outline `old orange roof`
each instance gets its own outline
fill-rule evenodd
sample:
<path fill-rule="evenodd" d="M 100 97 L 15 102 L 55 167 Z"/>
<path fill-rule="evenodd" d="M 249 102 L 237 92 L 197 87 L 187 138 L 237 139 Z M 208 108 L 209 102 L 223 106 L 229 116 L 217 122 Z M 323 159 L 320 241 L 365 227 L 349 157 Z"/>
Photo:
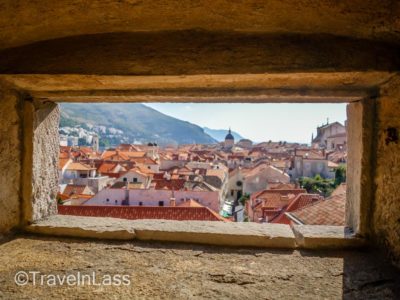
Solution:
<path fill-rule="evenodd" d="M 308 225 L 332 225 L 345 226 L 345 207 L 346 197 L 344 193 L 340 195 L 330 197 L 325 200 L 321 200 L 313 204 L 299 209 L 288 214 L 291 216 L 303 224 Z"/>
<path fill-rule="evenodd" d="M 341 195 L 342 194 L 346 194 L 346 190 L 347 186 L 346 183 L 344 183 L 340 184 L 332 193 L 331 196 Z"/>
<path fill-rule="evenodd" d="M 265 197 L 269 194 L 275 193 L 279 193 L 281 195 L 290 195 L 292 194 L 297 196 L 299 194 L 308 192 L 304 189 L 266 189 L 252 194 L 251 198 L 253 199 L 257 198 L 261 198 Z"/>
<path fill-rule="evenodd" d="M 68 184 L 65 188 L 63 192 L 64 195 L 70 196 L 79 194 L 83 194 L 84 191 L 86 187 L 85 185 L 78 185 Z"/>
<path fill-rule="evenodd" d="M 103 163 L 99 166 L 98 171 L 100 173 L 109 173 L 113 171 L 118 164 L 119 163 Z"/>
<path fill-rule="evenodd" d="M 130 160 L 131 158 L 135 158 L 144 157 L 146 154 L 146 152 L 142 151 L 127 151 L 111 150 L 107 150 L 105 151 L 104 151 L 101 157 L 106 160 Z"/>
<path fill-rule="evenodd" d="M 67 168 L 67 170 L 84 171 L 88 171 L 96 169 L 93 167 L 91 167 L 82 163 L 76 162 L 72 162 L 74 163 L 69 164 Z"/>
<path fill-rule="evenodd" d="M 172 179 L 168 180 L 164 179 L 157 179 L 152 181 L 155 185 L 155 189 L 159 189 L 178 190 L 182 190 L 184 187 L 186 180 L 184 179 Z"/>
<path fill-rule="evenodd" d="M 74 206 L 58 205 L 58 213 L 62 215 L 70 215 L 94 217 L 108 217 L 134 220 L 137 219 L 159 219 L 183 221 L 184 220 L 215 221 L 228 221 L 207 207 L 161 207 L 153 206 L 149 207 L 143 206 L 85 206 Z"/>
<path fill-rule="evenodd" d="M 66 164 L 70 161 L 70 158 L 60 158 L 59 161 L 59 169 L 60 169 L 64 168 Z"/>
<path fill-rule="evenodd" d="M 156 164 L 158 163 L 154 160 L 148 157 L 132 157 L 131 156 L 130 161 L 132 161 L 138 164 Z"/>
<path fill-rule="evenodd" d="M 70 158 L 70 154 L 67 152 L 60 152 L 59 154 L 59 158 L 62 159 Z"/>
<path fill-rule="evenodd" d="M 196 201 L 192 199 L 191 199 L 189 200 L 188 200 L 176 205 L 176 206 L 181 207 L 205 207 Z"/>

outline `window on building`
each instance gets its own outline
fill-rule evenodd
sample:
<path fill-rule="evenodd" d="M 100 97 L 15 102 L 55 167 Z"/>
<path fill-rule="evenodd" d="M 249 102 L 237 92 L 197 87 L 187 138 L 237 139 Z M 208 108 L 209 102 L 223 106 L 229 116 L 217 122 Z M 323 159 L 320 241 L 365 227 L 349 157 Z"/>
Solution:
<path fill-rule="evenodd" d="M 160 207 L 164 206 L 164 201 L 159 201 L 158 203 Z"/>

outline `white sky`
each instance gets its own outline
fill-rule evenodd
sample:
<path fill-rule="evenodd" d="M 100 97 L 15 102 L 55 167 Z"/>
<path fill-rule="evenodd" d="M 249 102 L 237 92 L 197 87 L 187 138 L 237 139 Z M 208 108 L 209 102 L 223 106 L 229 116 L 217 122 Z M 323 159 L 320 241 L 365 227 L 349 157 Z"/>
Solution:
<path fill-rule="evenodd" d="M 206 103 L 146 103 L 144 104 L 155 109 L 167 115 L 196 124 L 202 127 L 208 127 L 214 129 L 228 129 L 229 127 L 243 136 L 257 142 L 272 140 L 275 141 L 283 141 L 309 143 L 311 138 L 312 133 L 316 134 L 316 127 L 327 122 L 328 117 L 330 122 L 338 121 L 343 124 L 346 119 L 346 104 L 280 104 L 218 103 L 214 104 Z"/>

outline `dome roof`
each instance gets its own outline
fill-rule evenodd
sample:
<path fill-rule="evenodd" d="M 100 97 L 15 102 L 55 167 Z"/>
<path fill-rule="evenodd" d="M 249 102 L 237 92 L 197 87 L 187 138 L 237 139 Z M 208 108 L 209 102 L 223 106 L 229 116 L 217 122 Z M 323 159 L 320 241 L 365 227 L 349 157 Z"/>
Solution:
<path fill-rule="evenodd" d="M 225 140 L 234 140 L 234 138 L 232 134 L 231 133 L 231 129 L 229 129 L 229 131 L 225 138 Z"/>

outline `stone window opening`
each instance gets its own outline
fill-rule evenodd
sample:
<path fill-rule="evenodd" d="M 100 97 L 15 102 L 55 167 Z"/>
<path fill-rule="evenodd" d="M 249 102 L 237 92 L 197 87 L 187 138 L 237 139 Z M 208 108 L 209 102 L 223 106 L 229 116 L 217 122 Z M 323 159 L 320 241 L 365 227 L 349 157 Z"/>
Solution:
<path fill-rule="evenodd" d="M 291 102 L 318 103 L 333 102 L 348 103 L 348 124 L 352 137 L 349 137 L 349 149 L 357 149 L 349 152 L 349 169 L 358 171 L 348 175 L 348 199 L 346 205 L 346 225 L 352 229 L 352 234 L 361 237 L 368 236 L 369 203 L 371 195 L 371 191 L 360 186 L 367 186 L 371 177 L 367 177 L 367 181 L 361 182 L 361 174 L 365 174 L 364 170 L 368 169 L 371 150 L 369 133 L 362 133 L 371 129 L 359 123 L 364 120 L 370 120 L 373 113 L 375 96 L 371 96 L 369 91 L 358 90 L 350 92 L 339 90 L 339 92 L 326 89 L 326 85 L 322 90 L 311 90 L 317 97 L 307 93 L 296 94 L 296 87 L 291 92 L 293 96 L 278 100 L 270 95 L 271 91 L 267 90 L 266 95 L 256 96 L 249 90 L 243 91 L 250 94 L 244 98 L 243 94 L 237 96 L 234 92 L 228 95 L 225 87 L 222 97 L 222 102 L 239 102 L 243 103 L 260 102 Z M 57 150 L 50 150 L 59 144 L 56 140 L 50 144 L 51 139 L 57 139 L 57 135 L 59 113 L 57 103 L 71 100 L 68 95 L 69 91 L 57 92 L 46 92 L 36 91 L 34 95 L 34 101 L 24 101 L 25 120 L 24 142 L 29 144 L 32 140 L 43 148 L 48 148 L 54 157 L 50 161 L 57 161 Z M 26 183 L 33 179 L 33 188 L 40 178 L 45 178 L 32 169 L 33 161 L 40 160 L 43 153 L 37 151 L 35 147 L 26 147 L 24 162 L 24 170 L 27 170 L 24 181 L 23 206 L 23 218 L 25 226 L 44 220 L 48 217 L 57 213 L 57 208 L 51 195 L 43 195 L 39 193 L 32 193 L 32 189 Z M 84 96 L 80 98 L 79 92 L 73 92 L 73 101 L 90 102 L 96 102 L 102 99 L 107 99 L 103 91 L 98 92 L 99 98 L 92 98 L 93 92 L 88 93 L 82 89 Z M 54 135 L 44 135 L 39 129 L 43 128 L 33 129 L 33 122 L 47 125 L 46 129 L 54 125 Z M 258 85 L 257 81 L 265 75 L 251 75 L 249 82 L 253 82 L 252 88 Z M 154 85 L 149 77 L 143 80 L 155 90 L 159 89 L 160 84 Z M 278 85 L 292 84 L 290 80 L 281 81 L 280 75 L 275 78 Z M 213 85 L 217 86 L 221 84 L 220 78 L 212 76 L 206 80 L 214 81 Z M 294 76 L 300 83 L 304 80 L 310 82 L 309 76 L 303 74 L 298 77 Z M 54 188 L 52 181 L 47 177 L 40 184 Z M 209 97 L 214 102 L 219 96 L 213 92 L 208 97 L 206 93 L 199 100 Z M 122 98 L 129 102 L 140 102 L 137 96 Z M 178 95 L 176 99 L 181 98 L 183 102 L 194 101 L 186 96 Z M 184 85 L 181 78 L 173 78 L 178 83 L 174 86 Z M 157 101 L 167 101 L 171 99 L 170 94 L 162 100 L 157 96 Z M 46 200 L 46 205 L 40 205 L 41 209 L 39 211 L 36 203 L 41 203 Z M 134 84 L 126 78 L 130 83 L 129 89 L 134 88 Z M 276 75 L 266 75 L 273 79 Z M 37 82 L 31 88 L 36 89 Z M 222 78 L 230 77 L 223 74 Z M 265 86 L 258 86 L 265 90 Z M 112 93 L 119 93 L 113 89 Z M 328 82 L 331 80 L 328 74 Z M 48 170 L 52 170 L 50 164 Z M 29 90 L 26 86 L 24 90 Z M 47 87 L 50 91 L 52 87 Z"/>
<path fill-rule="evenodd" d="M 238 200 L 241 196 L 241 191 L 239 191 L 231 190 L 230 193 L 232 197 L 236 195 L 236 200 Z M 236 186 L 239 187 L 240 187 L 244 184 L 240 180 L 236 182 Z M 310 167 L 309 163 L 305 163 L 304 165 L 305 169 L 310 169 Z M 134 177 L 133 179 L 132 177 L 132 183 L 136 183 L 138 182 L 138 178 Z M 159 201 L 158 204 L 158 206 L 164 206 L 164 201 Z M 126 182 L 128 181 L 127 177 L 125 177 L 124 176 L 123 181 Z M 114 201 L 117 206 L 118 202 L 118 201 L 116 200 Z M 256 181 L 260 180 L 259 179 L 257 176 Z M 319 168 L 322 166 L 318 165 Z M 299 161 L 298 163 L 300 163 Z"/>

